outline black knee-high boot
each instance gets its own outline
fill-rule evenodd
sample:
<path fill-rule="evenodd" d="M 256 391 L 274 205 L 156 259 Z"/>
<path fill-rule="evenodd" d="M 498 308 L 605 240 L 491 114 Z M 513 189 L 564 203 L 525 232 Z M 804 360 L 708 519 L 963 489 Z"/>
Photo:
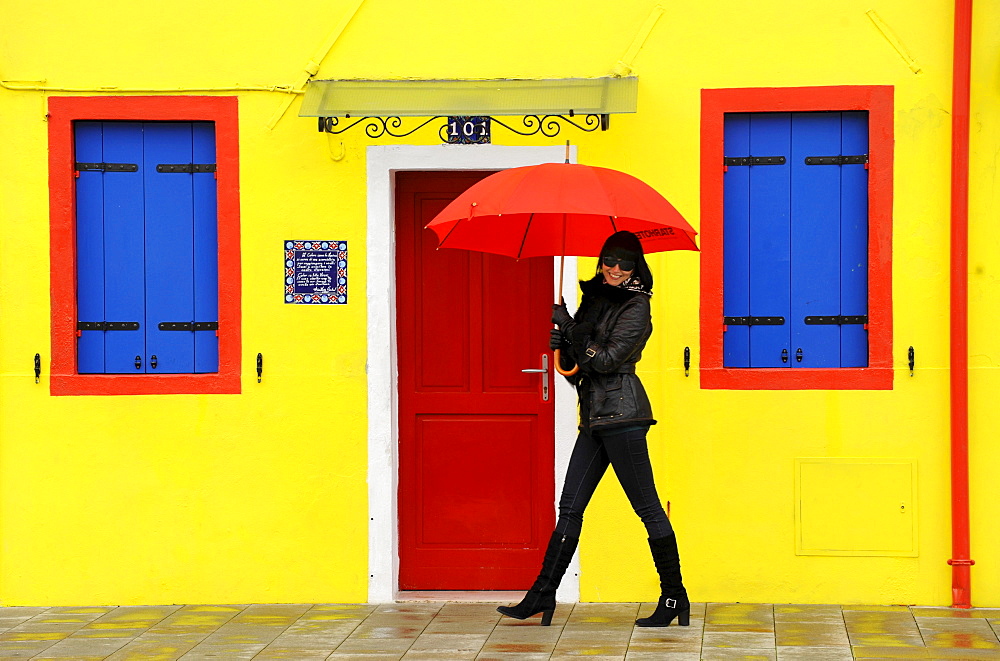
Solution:
<path fill-rule="evenodd" d="M 555 596 L 556 591 L 577 547 L 579 539 L 553 531 L 546 550 L 540 574 L 521 602 L 512 607 L 502 606 L 496 608 L 501 614 L 518 619 L 525 619 L 539 613 L 543 613 L 541 626 L 549 626 L 556 606 Z"/>
<path fill-rule="evenodd" d="M 690 603 L 681 578 L 679 555 L 675 535 L 670 535 L 666 537 L 648 540 L 656 568 L 660 578 L 661 594 L 656 609 L 650 617 L 637 619 L 636 625 L 642 627 L 667 627 L 676 617 L 680 626 L 688 626 L 690 619 Z"/>

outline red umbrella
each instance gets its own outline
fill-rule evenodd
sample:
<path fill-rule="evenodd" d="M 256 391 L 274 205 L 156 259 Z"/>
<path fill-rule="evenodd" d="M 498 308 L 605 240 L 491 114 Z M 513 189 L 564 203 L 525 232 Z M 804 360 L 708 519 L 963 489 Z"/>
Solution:
<path fill-rule="evenodd" d="M 454 200 L 426 226 L 437 234 L 440 248 L 459 248 L 523 258 L 539 256 L 597 256 L 605 239 L 616 231 L 629 230 L 638 236 L 646 253 L 673 250 L 698 250 L 694 238 L 697 233 L 668 201 L 649 185 L 626 173 L 606 168 L 566 163 L 550 163 L 500 171 L 476 183 Z M 559 291 L 562 292 L 562 271 L 560 267 Z M 557 354 L 556 367 L 562 373 Z"/>
<path fill-rule="evenodd" d="M 476 183 L 453 201 L 426 226 L 439 236 L 439 247 L 460 248 L 524 258 L 536 256 L 596 256 L 604 240 L 615 231 L 628 230 L 638 235 L 646 253 L 678 249 L 698 250 L 694 237 L 697 233 L 667 200 L 649 185 L 626 173 L 606 168 L 566 163 L 550 163 L 500 171 Z"/>

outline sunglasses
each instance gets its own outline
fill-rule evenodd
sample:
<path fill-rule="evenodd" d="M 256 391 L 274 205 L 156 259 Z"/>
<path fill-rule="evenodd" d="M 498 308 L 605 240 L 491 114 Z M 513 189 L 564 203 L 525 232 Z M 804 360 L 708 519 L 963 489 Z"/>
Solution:
<path fill-rule="evenodd" d="M 626 259 L 621 259 L 608 255 L 602 257 L 602 264 L 608 268 L 612 268 L 616 265 L 619 265 L 621 271 L 631 271 L 635 269 L 636 263 L 634 260 Z"/>

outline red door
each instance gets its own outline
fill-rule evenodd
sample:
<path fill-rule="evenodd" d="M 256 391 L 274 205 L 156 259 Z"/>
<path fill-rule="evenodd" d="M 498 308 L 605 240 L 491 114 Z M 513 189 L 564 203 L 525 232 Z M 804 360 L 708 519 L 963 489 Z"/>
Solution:
<path fill-rule="evenodd" d="M 550 368 L 548 402 L 543 399 L 541 374 L 521 372 L 525 368 L 540 368 L 547 346 L 552 287 L 552 260 L 543 258 L 523 260 L 462 250 L 436 249 L 435 233 L 422 228 L 450 201 L 488 173 L 410 172 L 396 174 L 396 288 L 399 410 L 399 588 L 403 590 L 521 590 L 535 578 L 554 521 L 553 384 Z"/>

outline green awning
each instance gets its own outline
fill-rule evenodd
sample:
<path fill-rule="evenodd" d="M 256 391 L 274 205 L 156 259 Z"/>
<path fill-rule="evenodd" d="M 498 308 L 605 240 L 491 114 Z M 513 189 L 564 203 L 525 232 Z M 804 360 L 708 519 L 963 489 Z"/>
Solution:
<path fill-rule="evenodd" d="M 615 77 L 549 79 L 429 80 L 309 80 L 299 115 L 313 117 L 371 117 L 411 116 L 418 117 L 480 115 L 492 116 L 593 114 L 636 113 L 637 95 L 637 77 Z"/>

